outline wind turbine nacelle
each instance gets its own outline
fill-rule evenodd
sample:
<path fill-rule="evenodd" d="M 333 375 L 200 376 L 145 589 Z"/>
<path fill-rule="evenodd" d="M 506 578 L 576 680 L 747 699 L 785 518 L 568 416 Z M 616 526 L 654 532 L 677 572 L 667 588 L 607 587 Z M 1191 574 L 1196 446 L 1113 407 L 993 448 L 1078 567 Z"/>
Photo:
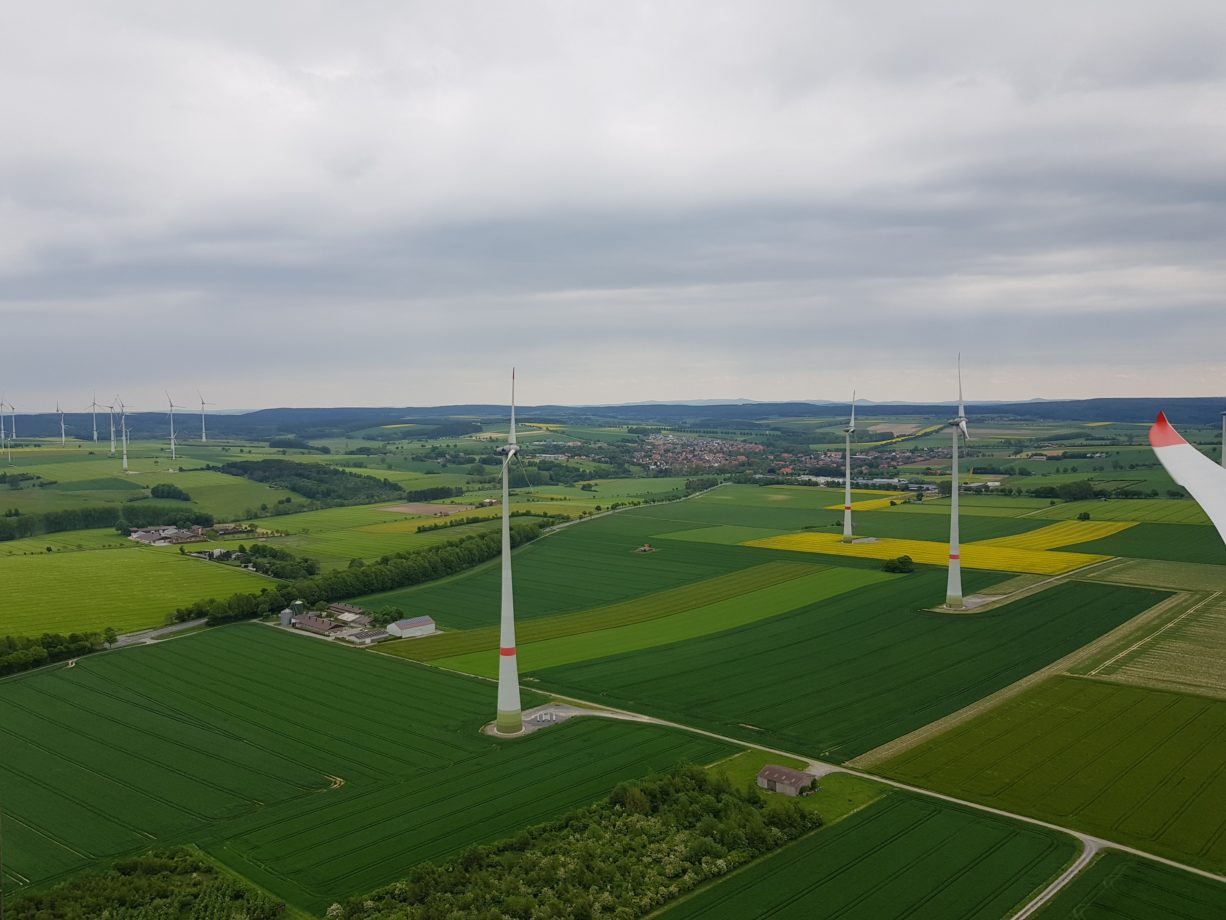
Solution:
<path fill-rule="evenodd" d="M 497 448 L 496 451 L 499 455 L 510 457 L 518 452 L 517 445 L 506 444 L 508 445 L 503 445 Z"/>
<path fill-rule="evenodd" d="M 849 426 L 844 429 L 845 434 L 853 434 L 856 430 L 854 426 Z"/>

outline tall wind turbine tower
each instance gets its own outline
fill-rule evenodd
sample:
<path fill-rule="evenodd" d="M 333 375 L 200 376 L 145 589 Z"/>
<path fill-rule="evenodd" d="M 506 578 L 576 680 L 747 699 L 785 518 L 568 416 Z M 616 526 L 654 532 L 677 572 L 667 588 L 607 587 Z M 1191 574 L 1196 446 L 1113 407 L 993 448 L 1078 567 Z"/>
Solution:
<path fill-rule="evenodd" d="M 99 407 L 96 401 L 96 390 L 93 395 L 90 408 L 92 415 L 92 438 L 95 445 L 98 441 L 97 416 L 97 408 Z"/>
<path fill-rule="evenodd" d="M 201 413 L 201 439 L 202 443 L 207 442 L 207 433 L 205 419 L 205 407 L 208 405 L 201 394 L 198 390 L 198 395 L 200 399 Z"/>
<path fill-rule="evenodd" d="M 852 513 L 851 490 L 851 443 L 852 435 L 855 431 L 855 392 L 853 389 L 853 395 L 849 425 L 845 429 L 845 494 L 843 528 L 843 542 L 850 543 L 853 539 L 853 534 L 851 517 Z"/>
<path fill-rule="evenodd" d="M 170 433 L 169 441 L 172 461 L 177 459 L 176 447 L 177 447 L 174 412 L 176 408 L 182 408 L 175 405 L 168 392 L 166 393 L 169 407 Z"/>
<path fill-rule="evenodd" d="M 1222 448 L 1221 465 L 1226 469 L 1226 410 L 1222 414 Z"/>
<path fill-rule="evenodd" d="M 114 409 L 115 409 L 115 404 L 105 406 L 108 410 L 110 442 L 110 456 L 114 457 L 116 452 Z M 118 401 L 118 396 L 115 400 Z"/>
<path fill-rule="evenodd" d="M 61 445 L 62 447 L 66 446 L 66 439 L 64 415 L 57 400 L 57 407 L 56 411 L 59 416 L 60 429 L 61 435 Z"/>
<path fill-rule="evenodd" d="M 500 654 L 495 731 L 503 735 L 517 734 L 523 731 L 516 653 L 509 514 L 509 471 L 511 462 L 517 453 L 515 414 L 515 372 L 513 368 L 512 382 L 510 426 L 507 444 L 497 450 L 503 456 L 502 473 L 501 581 Z"/>
<path fill-rule="evenodd" d="M 126 407 L 122 400 L 118 400 L 120 409 L 122 452 L 122 471 L 129 472 L 128 453 L 128 445 L 129 441 L 128 430 L 126 424 Z"/>
<path fill-rule="evenodd" d="M 0 442 L 6 441 L 4 410 L 7 404 L 5 400 L 5 395 L 0 392 Z"/>
<path fill-rule="evenodd" d="M 946 607 L 953 609 L 962 609 L 964 605 L 962 591 L 960 560 L 959 521 L 960 473 L 959 466 L 959 449 L 960 441 L 965 440 L 969 441 L 963 398 L 959 354 L 957 367 L 958 383 L 958 415 L 948 423 L 952 433 L 952 467 L 951 512 L 949 558 Z"/>

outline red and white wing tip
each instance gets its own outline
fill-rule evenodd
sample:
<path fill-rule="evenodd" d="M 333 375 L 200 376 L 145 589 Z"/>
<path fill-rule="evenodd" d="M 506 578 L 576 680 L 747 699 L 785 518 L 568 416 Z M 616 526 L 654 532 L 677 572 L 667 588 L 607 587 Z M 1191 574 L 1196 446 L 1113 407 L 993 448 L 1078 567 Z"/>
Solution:
<path fill-rule="evenodd" d="M 1150 444 L 1154 449 L 1187 443 L 1185 439 L 1173 428 L 1167 419 L 1164 412 L 1159 412 L 1156 420 L 1149 432 Z"/>

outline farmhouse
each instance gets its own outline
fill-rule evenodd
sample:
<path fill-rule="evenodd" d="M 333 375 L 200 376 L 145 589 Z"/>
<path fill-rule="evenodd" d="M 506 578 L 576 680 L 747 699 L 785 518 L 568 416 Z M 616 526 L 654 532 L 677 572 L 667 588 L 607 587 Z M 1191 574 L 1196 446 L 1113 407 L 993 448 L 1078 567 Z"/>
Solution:
<path fill-rule="evenodd" d="M 436 632 L 436 624 L 430 616 L 422 616 L 417 618 L 402 619 L 387 626 L 387 632 L 394 637 L 403 638 L 410 638 L 428 635 Z"/>
<path fill-rule="evenodd" d="M 346 616 L 358 616 L 364 614 L 364 608 L 346 603 L 333 603 L 327 609 L 327 615 L 343 620 Z"/>
<path fill-rule="evenodd" d="M 770 791 L 789 796 L 797 796 L 809 788 L 815 777 L 808 773 L 777 765 L 767 764 L 760 771 L 757 777 L 757 785 Z"/>
<path fill-rule="evenodd" d="M 329 620 L 313 614 L 305 614 L 294 619 L 292 624 L 294 628 L 320 635 L 328 635 L 337 625 Z"/>

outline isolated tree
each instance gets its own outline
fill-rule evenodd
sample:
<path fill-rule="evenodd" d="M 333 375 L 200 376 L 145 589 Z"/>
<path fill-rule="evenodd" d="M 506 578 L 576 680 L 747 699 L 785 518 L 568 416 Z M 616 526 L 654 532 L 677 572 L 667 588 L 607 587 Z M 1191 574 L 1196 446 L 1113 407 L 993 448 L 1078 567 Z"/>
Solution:
<path fill-rule="evenodd" d="M 103 633 L 104 642 L 108 647 L 112 646 L 119 636 L 113 627 L 107 626 Z"/>

